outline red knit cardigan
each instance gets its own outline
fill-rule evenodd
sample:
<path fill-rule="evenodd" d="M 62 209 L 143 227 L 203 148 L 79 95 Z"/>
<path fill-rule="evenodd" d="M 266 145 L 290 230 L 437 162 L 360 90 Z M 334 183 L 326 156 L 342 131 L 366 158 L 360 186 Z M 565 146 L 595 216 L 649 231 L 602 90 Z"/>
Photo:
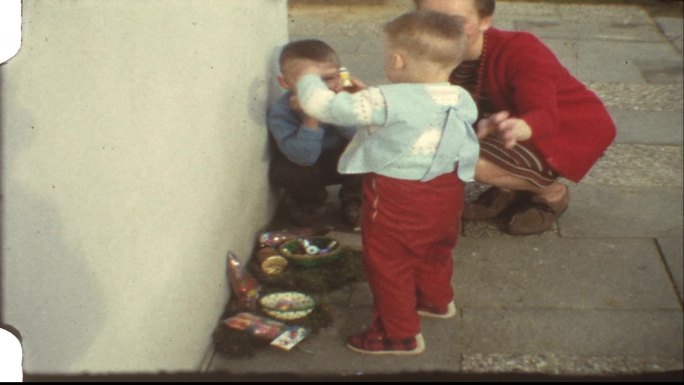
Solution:
<path fill-rule="evenodd" d="M 508 110 L 512 116 L 525 120 L 532 130 L 531 142 L 553 168 L 564 178 L 577 182 L 585 176 L 615 138 L 616 130 L 614 122 L 600 99 L 569 73 L 548 47 L 533 35 L 525 32 L 506 31 L 490 28 L 486 33 L 485 62 L 484 73 L 488 94 L 496 111 Z"/>

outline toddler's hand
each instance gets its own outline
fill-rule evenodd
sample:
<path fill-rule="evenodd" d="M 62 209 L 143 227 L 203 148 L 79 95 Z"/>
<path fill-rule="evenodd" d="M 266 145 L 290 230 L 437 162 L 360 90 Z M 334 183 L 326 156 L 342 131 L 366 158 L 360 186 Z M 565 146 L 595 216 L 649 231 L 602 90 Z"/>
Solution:
<path fill-rule="evenodd" d="M 351 79 L 352 85 L 343 89 L 343 91 L 345 91 L 353 94 L 354 93 L 364 90 L 364 89 L 368 88 L 366 84 L 360 80 L 354 77 L 349 78 Z"/>
<path fill-rule="evenodd" d="M 297 95 L 294 94 L 290 97 L 289 102 L 291 109 L 300 115 L 302 119 L 302 125 L 312 130 L 319 130 L 319 122 L 315 119 L 306 114 L 301 106 Z"/>
<path fill-rule="evenodd" d="M 320 65 L 313 61 L 305 59 L 300 59 L 293 61 L 290 65 L 290 71 L 296 83 L 302 77 L 309 74 L 315 74 L 320 75 L 321 73 Z"/>
<path fill-rule="evenodd" d="M 290 98 L 289 100 L 290 108 L 294 111 L 299 113 L 303 113 L 303 110 L 299 102 L 298 96 L 294 93 Z"/>
<path fill-rule="evenodd" d="M 499 136 L 505 143 L 506 148 L 511 149 L 519 142 L 528 140 L 531 136 L 532 132 L 530 127 L 524 120 L 517 118 L 509 118 L 498 124 Z"/>
<path fill-rule="evenodd" d="M 498 124 L 507 119 L 511 115 L 506 111 L 502 111 L 495 114 L 490 115 L 483 118 L 477 123 L 477 133 L 478 139 L 482 139 L 493 134 L 497 133 L 498 129 Z"/>

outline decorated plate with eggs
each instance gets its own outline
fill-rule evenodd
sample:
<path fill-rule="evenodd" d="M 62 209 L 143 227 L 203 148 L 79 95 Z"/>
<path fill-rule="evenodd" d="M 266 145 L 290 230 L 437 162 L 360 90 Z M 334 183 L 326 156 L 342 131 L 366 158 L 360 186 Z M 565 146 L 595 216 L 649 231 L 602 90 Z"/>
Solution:
<path fill-rule="evenodd" d="M 339 242 L 332 238 L 325 236 L 314 236 L 309 237 L 294 239 L 286 242 L 279 246 L 279 252 L 286 258 L 296 264 L 303 266 L 313 266 L 332 261 L 340 257 L 342 248 Z"/>
<path fill-rule="evenodd" d="M 315 302 L 312 297 L 300 292 L 290 291 L 286 292 L 278 292 L 269 294 L 264 296 L 259 300 L 262 310 L 271 317 L 282 320 L 293 320 L 305 317 L 314 310 Z"/>

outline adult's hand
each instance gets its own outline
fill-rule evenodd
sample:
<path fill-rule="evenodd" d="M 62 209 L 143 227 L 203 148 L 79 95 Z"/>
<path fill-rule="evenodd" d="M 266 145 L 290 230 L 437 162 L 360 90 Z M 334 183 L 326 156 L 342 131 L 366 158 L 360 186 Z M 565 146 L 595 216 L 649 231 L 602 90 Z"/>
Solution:
<path fill-rule="evenodd" d="M 293 94 L 289 99 L 290 108 L 294 111 L 298 113 L 302 113 L 304 111 L 303 110 L 299 101 L 297 94 Z"/>
<path fill-rule="evenodd" d="M 502 111 L 495 114 L 490 115 L 483 118 L 477 123 L 477 133 L 478 139 L 483 139 L 491 135 L 497 134 L 499 130 L 498 125 L 510 116 L 509 111 Z"/>
<path fill-rule="evenodd" d="M 518 142 L 526 141 L 531 137 L 532 131 L 528 124 L 524 120 L 517 118 L 510 118 L 504 120 L 498 124 L 500 138 L 504 141 L 506 148 L 512 149 Z"/>
<path fill-rule="evenodd" d="M 532 131 L 528 124 L 522 119 L 511 117 L 509 111 L 501 111 L 480 120 L 477 125 L 477 133 L 479 140 L 491 135 L 497 135 L 500 139 L 504 141 L 506 148 L 513 148 L 519 142 L 528 140 L 532 136 Z"/>

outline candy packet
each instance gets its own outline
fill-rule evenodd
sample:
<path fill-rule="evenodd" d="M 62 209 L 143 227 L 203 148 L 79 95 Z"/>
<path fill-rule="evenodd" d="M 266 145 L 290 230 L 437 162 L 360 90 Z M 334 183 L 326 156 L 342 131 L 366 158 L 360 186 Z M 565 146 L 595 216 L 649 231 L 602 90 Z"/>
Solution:
<path fill-rule="evenodd" d="M 272 340 L 280 336 L 287 328 L 286 324 L 269 318 L 263 317 L 247 312 L 243 312 L 225 320 L 224 323 L 231 328 L 248 332 L 256 337 Z"/>
<path fill-rule="evenodd" d="M 253 310 L 257 308 L 257 302 L 261 288 L 259 282 L 248 273 L 235 253 L 229 250 L 227 260 L 227 264 L 228 276 L 231 287 L 239 302 L 242 307 Z"/>
<path fill-rule="evenodd" d="M 284 331 L 284 332 L 271 342 L 271 345 L 280 348 L 284 350 L 290 350 L 310 334 L 310 330 L 304 327 L 298 326 L 293 326 Z"/>

